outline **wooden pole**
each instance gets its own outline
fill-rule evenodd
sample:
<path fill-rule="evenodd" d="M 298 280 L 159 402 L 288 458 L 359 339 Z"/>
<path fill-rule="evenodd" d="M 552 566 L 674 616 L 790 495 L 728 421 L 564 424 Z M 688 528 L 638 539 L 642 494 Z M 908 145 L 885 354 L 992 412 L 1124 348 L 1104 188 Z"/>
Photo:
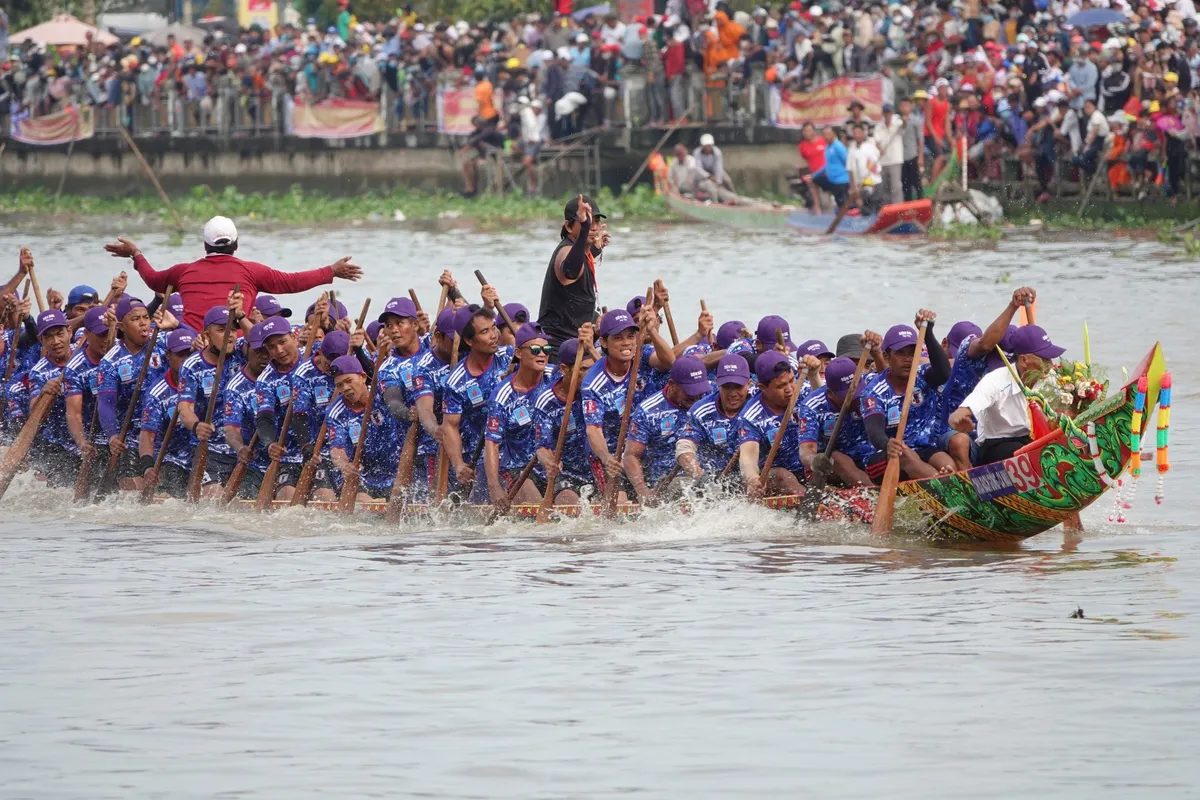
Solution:
<path fill-rule="evenodd" d="M 510 507 L 521 487 L 532 472 L 537 462 L 536 452 L 522 469 L 517 478 L 506 493 L 506 508 Z M 485 525 L 492 525 L 499 516 L 499 511 L 493 506 L 490 510 L 488 516 L 485 521 Z"/>
<path fill-rule="evenodd" d="M 263 477 L 255 503 L 255 510 L 264 511 L 269 507 L 274 497 L 275 485 L 281 466 L 281 459 L 272 457 Z M 307 335 L 307 342 L 303 356 L 304 360 L 311 358 L 315 343 L 317 315 L 314 313 L 310 319 L 306 321 L 305 327 Z M 280 431 L 278 443 L 282 448 L 286 448 L 286 442 L 289 431 L 293 409 L 293 398 L 289 399 Z"/>
<path fill-rule="evenodd" d="M 495 309 L 514 337 L 517 335 L 518 329 L 514 322 L 510 319 L 501 302 L 498 296 L 495 302 Z M 489 285 L 480 270 L 475 270 L 475 275 L 482 286 Z"/>
<path fill-rule="evenodd" d="M 628 182 L 622 186 L 617 196 L 619 198 L 636 183 L 646 168 L 652 156 L 660 150 L 670 136 L 681 126 L 691 113 L 695 105 L 693 102 L 684 112 L 664 133 L 660 138 L 654 147 L 646 157 Z"/>
<path fill-rule="evenodd" d="M 411 483 L 420 431 L 420 421 L 411 421 L 405 436 L 396 473 L 385 514 L 385 521 L 389 524 L 398 524 L 401 518 L 405 506 L 407 502 L 408 492 Z"/>
<path fill-rule="evenodd" d="M 352 462 L 356 468 L 360 467 L 370 426 L 374 405 L 379 393 L 380 382 L 378 376 L 384 361 L 387 357 L 387 353 L 381 351 L 377 356 L 374 368 L 374 375 L 371 388 L 366 407 L 363 413 L 359 436 L 355 449 Z M 361 481 L 361 475 L 344 476 L 342 493 L 339 499 L 339 511 L 344 514 L 352 514 L 355 509 L 356 498 Z"/>
<path fill-rule="evenodd" d="M 679 340 L 668 300 L 663 300 L 663 309 L 673 347 L 679 345 Z"/>
<path fill-rule="evenodd" d="M 34 294 L 34 298 L 38 308 L 39 314 L 46 310 L 46 306 L 43 294 L 40 289 L 39 283 L 35 271 L 34 266 L 31 262 L 27 272 L 29 281 L 31 281 Z"/>
<path fill-rule="evenodd" d="M 889 457 L 872 523 L 872 533 L 880 535 L 887 534 L 891 530 L 900 471 L 899 459 Z M 919 366 L 919 361 L 928 324 L 923 322 L 919 325 L 911 371 L 909 375 L 900 418 L 894 438 L 902 442 L 912 401 L 913 393 Z"/>
<path fill-rule="evenodd" d="M 209 395 L 204 423 L 211 426 L 217 401 L 217 396 L 221 390 L 221 381 L 227 356 L 234 319 L 233 314 L 229 312 L 224 329 L 224 335 L 215 370 L 213 387 Z M 193 503 L 199 502 L 208 456 L 209 443 L 206 439 L 198 443 L 193 455 L 186 500 Z M 240 284 L 235 284 L 233 294 L 240 294 Z M 165 305 L 169 295 L 164 300 Z"/>
<path fill-rule="evenodd" d="M 124 125 L 118 125 L 121 134 L 141 164 L 149 179 L 159 194 L 164 203 L 174 218 L 176 225 L 176 230 L 181 233 L 185 230 L 180 215 L 173 205 L 158 179 L 154 171 L 147 161 L 144 156 Z"/>
<path fill-rule="evenodd" d="M 577 349 L 561 423 L 555 446 L 553 463 L 546 468 L 546 490 L 537 510 L 536 524 L 544 524 L 549 522 L 549 513 L 554 501 L 554 488 L 559 472 L 558 468 L 565 445 L 574 399 L 582 378 L 580 371 L 585 349 L 581 342 Z"/>
<path fill-rule="evenodd" d="M 706 336 L 706 340 L 710 347 L 714 344 L 714 339 L 711 328 Z M 704 299 L 700 299 L 700 306 L 703 313 L 708 311 L 706 303 Z"/>
<path fill-rule="evenodd" d="M 72 138 L 68 145 L 66 157 L 54 198 L 56 207 L 62 193 L 72 157 L 74 148 L 76 143 L 76 139 Z"/>
<path fill-rule="evenodd" d="M 153 500 L 160 476 L 161 468 L 172 437 L 178 422 L 179 414 L 179 406 L 177 402 L 164 434 L 162 442 L 156 455 L 152 472 L 153 480 L 147 479 L 141 493 L 140 502 L 148 505 Z"/>
<path fill-rule="evenodd" d="M 248 461 L 253 458 L 253 453 L 258 441 L 258 434 L 256 430 L 247 446 L 250 453 L 246 462 L 238 459 L 226 483 L 220 498 L 220 505 L 225 506 L 230 504 L 238 493 L 248 468 Z"/>
<path fill-rule="evenodd" d="M 629 369 L 625 403 L 622 413 L 614 457 L 619 465 L 621 461 L 629 426 L 629 421 L 637 386 L 637 378 L 641 357 L 642 348 L 647 337 L 644 333 L 638 332 L 632 362 Z M 621 479 L 606 475 L 606 482 L 602 502 L 601 513 L 606 517 L 611 518 L 615 517 Z M 648 307 L 653 301 L 653 287 L 647 289 L 645 303 Z"/>
<path fill-rule="evenodd" d="M 859 382 L 864 371 L 869 354 L 869 349 L 864 349 L 860 356 L 850 385 L 844 398 L 835 424 L 824 452 L 825 459 L 831 458 L 839 435 L 849 411 L 853 405 Z M 826 472 L 819 470 L 814 470 L 806 488 L 806 492 L 800 507 L 802 513 L 814 517 L 820 499 L 823 495 L 828 476 Z"/>
<path fill-rule="evenodd" d="M 291 499 L 288 504 L 292 506 L 302 506 L 306 505 L 311 495 L 315 480 L 316 473 L 322 458 L 322 452 L 327 436 L 327 416 L 320 424 L 317 435 L 312 456 L 304 463 Z M 339 395 L 336 390 L 330 402 L 330 409 L 336 402 Z"/>

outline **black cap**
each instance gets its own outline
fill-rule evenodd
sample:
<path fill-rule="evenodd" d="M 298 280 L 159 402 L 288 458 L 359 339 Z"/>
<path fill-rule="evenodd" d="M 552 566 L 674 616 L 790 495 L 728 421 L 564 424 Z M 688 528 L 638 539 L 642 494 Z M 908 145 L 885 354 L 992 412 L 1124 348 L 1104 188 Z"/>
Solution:
<path fill-rule="evenodd" d="M 837 357 L 846 357 L 858 359 L 863 351 L 860 341 L 862 334 L 854 333 L 840 337 L 835 348 Z"/>
<path fill-rule="evenodd" d="M 572 222 L 576 221 L 579 203 L 579 198 L 577 195 L 567 202 L 564 211 L 564 220 L 568 222 Z M 587 196 L 583 196 L 583 201 L 591 207 L 593 218 L 606 218 L 606 215 L 601 212 L 596 202 Z"/>

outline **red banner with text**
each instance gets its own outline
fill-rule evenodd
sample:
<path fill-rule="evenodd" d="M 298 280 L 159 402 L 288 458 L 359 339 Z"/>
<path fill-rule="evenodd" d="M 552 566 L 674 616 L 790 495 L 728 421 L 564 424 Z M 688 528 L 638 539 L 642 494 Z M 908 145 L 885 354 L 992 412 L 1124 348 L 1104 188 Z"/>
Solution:
<path fill-rule="evenodd" d="M 867 78 L 841 77 L 808 92 L 781 91 L 782 98 L 776 126 L 783 128 L 799 128 L 810 122 L 818 126 L 843 123 L 849 115 L 848 107 L 851 101 L 856 99 L 863 103 L 865 115 L 874 120 L 879 120 L 884 96 L 884 78 L 876 76 Z"/>
<path fill-rule="evenodd" d="M 10 133 L 12 138 L 26 144 L 46 146 L 63 144 L 90 138 L 94 135 L 94 119 L 91 107 L 73 108 L 69 107 L 60 112 L 40 117 L 16 116 L 12 119 Z"/>
<path fill-rule="evenodd" d="M 473 133 L 475 127 L 472 121 L 478 112 L 478 105 L 472 89 L 440 90 L 437 96 L 437 119 L 438 131 L 445 134 L 466 135 Z"/>

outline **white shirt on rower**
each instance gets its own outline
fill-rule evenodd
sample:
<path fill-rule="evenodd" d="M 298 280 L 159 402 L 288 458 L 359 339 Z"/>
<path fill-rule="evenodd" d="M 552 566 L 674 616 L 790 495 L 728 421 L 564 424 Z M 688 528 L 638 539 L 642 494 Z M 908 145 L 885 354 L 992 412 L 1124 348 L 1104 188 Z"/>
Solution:
<path fill-rule="evenodd" d="M 1030 435 L 1031 426 L 1027 402 L 1021 389 L 1007 369 L 996 369 L 986 374 L 963 402 L 961 407 L 969 408 L 976 421 L 977 441 L 982 442 Z"/>

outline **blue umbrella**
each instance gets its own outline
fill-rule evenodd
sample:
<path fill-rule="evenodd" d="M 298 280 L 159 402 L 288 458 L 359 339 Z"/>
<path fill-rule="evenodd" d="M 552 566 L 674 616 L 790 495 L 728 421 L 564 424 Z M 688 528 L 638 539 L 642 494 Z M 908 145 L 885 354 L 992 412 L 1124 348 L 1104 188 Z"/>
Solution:
<path fill-rule="evenodd" d="M 1128 18 L 1120 12 L 1112 9 L 1094 8 L 1081 11 L 1075 14 L 1067 20 L 1070 25 L 1077 27 L 1085 27 L 1103 26 L 1129 22 Z"/>
<path fill-rule="evenodd" d="M 592 6 L 573 12 L 572 16 L 576 21 L 581 21 L 590 15 L 603 16 L 607 15 L 610 11 L 610 4 L 601 4 Z"/>

